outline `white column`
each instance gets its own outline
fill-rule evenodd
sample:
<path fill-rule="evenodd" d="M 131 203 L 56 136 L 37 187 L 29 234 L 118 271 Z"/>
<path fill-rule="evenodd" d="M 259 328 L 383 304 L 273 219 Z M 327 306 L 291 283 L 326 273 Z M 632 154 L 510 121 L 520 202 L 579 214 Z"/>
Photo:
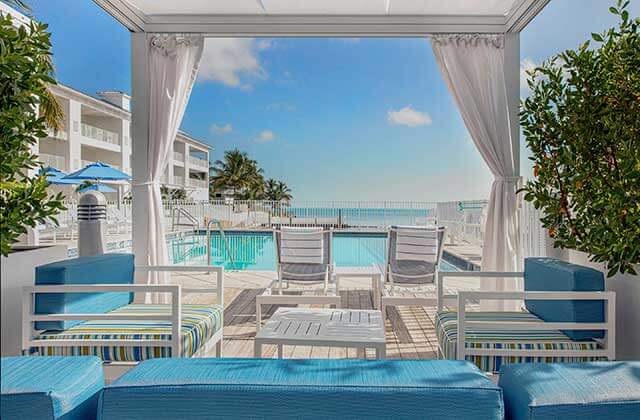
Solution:
<path fill-rule="evenodd" d="M 184 183 L 185 187 L 190 187 L 189 182 L 189 176 L 190 160 L 189 155 L 190 157 L 190 146 L 189 144 L 185 142 L 184 145 Z"/>
<path fill-rule="evenodd" d="M 132 147 L 132 186 L 145 181 L 148 172 L 147 151 L 149 143 L 149 72 L 147 58 L 147 50 L 146 33 L 132 33 L 132 83 L 132 112 L 130 132 L 130 136 Z M 146 221 L 149 204 L 146 194 L 136 194 L 136 189 L 132 188 L 133 199 L 132 206 L 132 230 L 133 252 L 137 261 L 142 264 L 146 263 L 148 251 L 147 247 L 149 232 Z M 146 278 L 138 273 L 136 277 L 136 283 L 144 283 Z M 142 302 L 142 296 L 137 296 L 136 301 Z"/>
<path fill-rule="evenodd" d="M 69 99 L 69 113 L 68 120 L 69 118 L 68 137 L 68 161 L 66 169 L 70 172 L 80 169 L 82 167 L 81 156 L 81 104 L 73 99 Z"/>
<path fill-rule="evenodd" d="M 520 163 L 520 154 L 521 150 L 520 137 L 519 112 L 520 94 L 520 40 L 519 33 L 508 33 L 505 35 L 504 58 L 504 72 L 508 110 L 510 123 L 512 144 L 512 152 L 514 156 L 515 166 L 515 171 L 514 176 L 520 176 L 521 172 Z M 516 270 L 523 270 L 523 260 L 522 245 L 520 240 L 518 240 L 517 248 L 519 265 Z M 518 222 L 518 239 L 520 239 L 520 225 Z M 519 285 L 521 289 L 524 285 Z M 519 201 L 522 197 L 518 197 Z"/>

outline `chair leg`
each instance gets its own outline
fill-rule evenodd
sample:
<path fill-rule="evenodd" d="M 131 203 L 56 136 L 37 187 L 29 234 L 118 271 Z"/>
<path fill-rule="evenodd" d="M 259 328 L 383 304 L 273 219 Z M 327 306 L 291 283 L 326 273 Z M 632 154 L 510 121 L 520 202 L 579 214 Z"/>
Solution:
<path fill-rule="evenodd" d="M 387 318 L 386 303 L 385 305 L 383 301 L 381 304 L 381 309 L 383 320 L 386 320 Z"/>
<path fill-rule="evenodd" d="M 216 357 L 219 358 L 222 356 L 222 339 L 220 339 L 216 344 L 216 349 L 215 354 L 216 352 Z"/>

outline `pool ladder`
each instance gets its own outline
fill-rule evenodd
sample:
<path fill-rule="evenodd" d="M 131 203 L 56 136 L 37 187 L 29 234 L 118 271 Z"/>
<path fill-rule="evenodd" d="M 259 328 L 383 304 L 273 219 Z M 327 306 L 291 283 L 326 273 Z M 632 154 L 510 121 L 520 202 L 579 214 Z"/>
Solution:
<path fill-rule="evenodd" d="M 232 267 L 236 266 L 235 264 L 228 241 L 223 230 L 221 222 L 217 219 L 211 219 L 207 222 L 206 229 L 206 243 L 207 261 L 207 265 L 211 265 L 211 260 L 212 256 L 211 249 L 211 225 L 213 224 L 217 225 L 221 238 L 223 242 Z"/>

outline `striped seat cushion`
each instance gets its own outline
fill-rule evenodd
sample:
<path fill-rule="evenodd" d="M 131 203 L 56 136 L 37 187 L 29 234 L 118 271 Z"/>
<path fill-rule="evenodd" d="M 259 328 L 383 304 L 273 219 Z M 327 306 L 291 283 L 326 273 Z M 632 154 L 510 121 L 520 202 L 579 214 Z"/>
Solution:
<path fill-rule="evenodd" d="M 599 349 L 597 341 L 573 341 L 559 330 L 535 330 L 536 324 L 544 322 L 532 314 L 525 312 L 466 312 L 466 319 L 478 321 L 510 321 L 531 322 L 531 329 L 524 331 L 515 331 L 475 330 L 471 327 L 466 329 L 465 349 L 482 349 L 545 350 L 595 350 Z M 581 362 L 599 360 L 604 358 L 590 356 L 572 357 L 534 357 L 512 356 L 489 356 L 467 355 L 465 359 L 476 364 L 482 370 L 488 372 L 498 372 L 502 364 L 521 363 Z M 441 352 L 446 359 L 457 359 L 457 329 L 458 325 L 457 312 L 443 311 L 436 314 L 436 331 Z"/>
<path fill-rule="evenodd" d="M 104 321 L 87 321 L 63 331 L 46 331 L 38 338 L 45 339 L 58 339 L 77 340 L 102 339 L 125 340 L 143 339 L 152 340 L 171 340 L 171 326 L 169 321 Z M 182 325 L 181 329 L 182 347 L 181 357 L 191 357 L 222 327 L 223 317 L 223 308 L 218 305 L 190 305 L 182 305 Z M 37 352 L 41 355 L 94 355 L 100 357 L 105 361 L 141 361 L 146 359 L 172 357 L 172 351 L 170 346 L 155 347 L 144 346 L 108 346 L 40 347 L 32 348 L 30 352 Z M 131 304 L 109 312 L 121 314 L 159 314 L 166 315 L 170 314 L 170 305 Z"/>

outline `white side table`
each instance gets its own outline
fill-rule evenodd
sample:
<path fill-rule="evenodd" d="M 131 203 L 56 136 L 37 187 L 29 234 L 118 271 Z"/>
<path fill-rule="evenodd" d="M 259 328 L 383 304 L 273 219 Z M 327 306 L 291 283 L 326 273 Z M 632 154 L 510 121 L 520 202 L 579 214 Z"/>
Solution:
<path fill-rule="evenodd" d="M 380 287 L 382 279 L 382 274 L 377 266 L 370 266 L 337 267 L 336 266 L 334 273 L 336 286 L 339 291 L 340 285 L 340 277 L 349 278 L 361 278 L 370 279 L 373 296 L 373 307 L 378 310 L 380 307 L 381 292 Z"/>
<path fill-rule="evenodd" d="M 386 350 L 385 327 L 381 312 L 376 310 L 322 309 L 308 308 L 279 308 L 255 336 L 254 351 L 255 357 L 262 357 L 262 345 L 267 344 L 274 344 L 278 346 L 278 358 L 283 358 L 283 345 L 321 346 L 326 347 L 356 347 L 363 358 L 365 348 L 373 348 L 376 352 L 376 358 L 383 360 L 386 356 Z"/>

